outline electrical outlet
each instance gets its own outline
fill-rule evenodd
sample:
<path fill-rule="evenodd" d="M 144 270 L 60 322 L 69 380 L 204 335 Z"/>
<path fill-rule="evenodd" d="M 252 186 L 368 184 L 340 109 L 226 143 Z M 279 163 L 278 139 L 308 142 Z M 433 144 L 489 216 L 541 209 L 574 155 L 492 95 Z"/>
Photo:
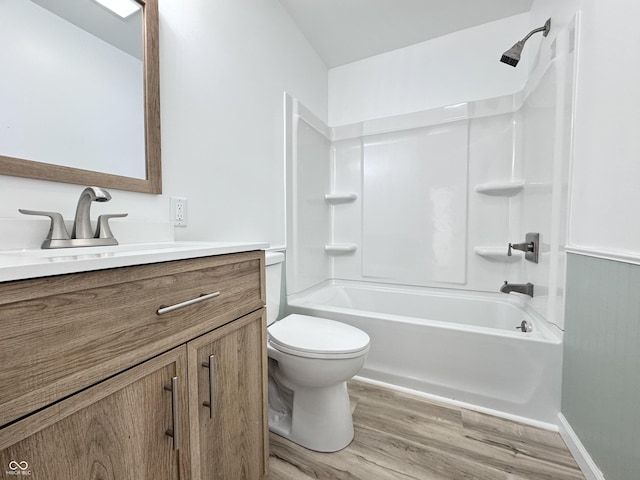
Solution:
<path fill-rule="evenodd" d="M 187 227 L 187 199 L 182 197 L 170 197 L 170 219 L 174 224 L 176 226 L 183 227 Z"/>

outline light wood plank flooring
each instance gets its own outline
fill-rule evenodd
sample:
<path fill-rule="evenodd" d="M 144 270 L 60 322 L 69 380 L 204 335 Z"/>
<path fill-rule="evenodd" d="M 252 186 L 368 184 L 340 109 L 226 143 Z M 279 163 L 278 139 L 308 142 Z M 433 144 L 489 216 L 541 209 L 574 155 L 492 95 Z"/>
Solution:
<path fill-rule="evenodd" d="M 343 451 L 328 454 L 309 451 L 274 434 L 270 434 L 270 454 L 271 480 L 463 480 L 585 480 L 559 434 L 475 412 L 428 401 L 424 399 L 357 381 L 350 381 L 349 388 L 352 403 L 355 434 L 354 441 Z"/>

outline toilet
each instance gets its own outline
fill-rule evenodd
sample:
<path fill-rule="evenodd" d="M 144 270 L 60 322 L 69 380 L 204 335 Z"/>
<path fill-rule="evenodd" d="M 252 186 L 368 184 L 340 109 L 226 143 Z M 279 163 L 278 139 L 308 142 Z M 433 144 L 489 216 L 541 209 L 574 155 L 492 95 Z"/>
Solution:
<path fill-rule="evenodd" d="M 354 434 L 351 409 L 346 382 L 359 372 L 363 365 L 369 349 L 369 337 L 365 332 L 346 324 L 323 318 L 294 314 L 277 321 L 280 306 L 283 252 L 266 252 L 267 350 L 269 361 L 269 430 L 308 449 L 321 452 L 333 452 L 343 449 L 352 441 Z"/>

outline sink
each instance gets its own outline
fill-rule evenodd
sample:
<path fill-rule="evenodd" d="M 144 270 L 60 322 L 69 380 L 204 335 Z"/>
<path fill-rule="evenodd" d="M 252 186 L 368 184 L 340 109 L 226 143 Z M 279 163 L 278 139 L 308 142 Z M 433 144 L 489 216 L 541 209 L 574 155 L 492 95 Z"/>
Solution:
<path fill-rule="evenodd" d="M 240 242 L 199 240 L 187 241 L 175 241 L 173 236 L 175 228 L 172 222 L 158 221 L 132 221 L 119 225 L 120 231 L 116 232 L 122 243 L 116 245 L 47 249 L 39 249 L 49 225 L 49 220 L 33 218 L 0 218 L 0 282 L 43 277 L 49 277 L 67 274 L 197 258 L 266 249 L 270 247 L 268 243 L 259 241 Z"/>
<path fill-rule="evenodd" d="M 75 257 L 94 258 L 102 258 L 119 255 L 131 255 L 158 250 L 161 251 L 172 250 L 176 251 L 189 250 L 204 248 L 209 248 L 215 245 L 214 242 L 157 242 L 153 243 L 141 243 L 117 245 L 97 247 L 81 247 L 71 248 L 49 249 L 0 250 L 0 257 L 5 255 L 43 259 L 53 259 L 58 258 L 62 259 Z"/>
<path fill-rule="evenodd" d="M 110 246 L 51 249 L 22 249 L 0 250 L 0 282 L 81 272 L 195 258 L 207 256 L 234 253 L 268 248 L 269 244 L 262 242 L 225 242 L 165 241 L 164 242 L 134 243 Z"/>

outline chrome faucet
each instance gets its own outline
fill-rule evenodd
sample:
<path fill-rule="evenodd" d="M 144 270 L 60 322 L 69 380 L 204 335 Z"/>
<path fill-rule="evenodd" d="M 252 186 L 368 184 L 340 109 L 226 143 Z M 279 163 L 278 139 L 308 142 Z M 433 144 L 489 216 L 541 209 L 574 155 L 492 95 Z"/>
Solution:
<path fill-rule="evenodd" d="M 500 288 L 500 292 L 505 293 L 515 292 L 524 294 L 528 295 L 532 297 L 534 296 L 534 285 L 530 283 L 522 284 L 510 284 L 505 280 L 503 285 Z"/>
<path fill-rule="evenodd" d="M 91 226 L 90 211 L 91 201 L 106 202 L 112 198 L 108 191 L 99 187 L 86 187 L 80 195 L 76 210 L 74 223 L 71 236 L 66 228 L 62 214 L 55 212 L 39 211 L 19 209 L 20 213 L 31 215 L 46 216 L 51 219 L 50 228 L 46 238 L 41 245 L 42 249 L 100 246 L 117 245 L 118 243 L 110 229 L 108 222 L 110 218 L 121 217 L 126 217 L 127 214 L 117 214 L 99 215 L 95 232 Z"/>
<path fill-rule="evenodd" d="M 108 202 L 112 197 L 108 191 L 99 187 L 86 187 L 80 195 L 77 205 L 71 238 L 76 239 L 86 239 L 94 237 L 94 232 L 91 225 L 90 212 L 91 202 Z"/>

